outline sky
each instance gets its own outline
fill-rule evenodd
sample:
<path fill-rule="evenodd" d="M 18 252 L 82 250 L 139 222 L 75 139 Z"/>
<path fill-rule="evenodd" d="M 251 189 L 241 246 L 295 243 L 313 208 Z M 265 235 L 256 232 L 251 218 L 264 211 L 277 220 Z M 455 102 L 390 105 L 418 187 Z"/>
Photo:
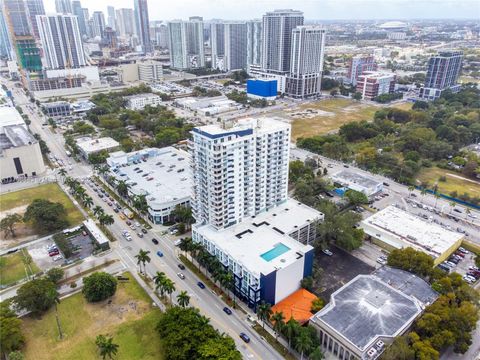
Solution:
<path fill-rule="evenodd" d="M 303 11 L 306 19 L 318 20 L 353 19 L 458 19 L 480 19 L 480 0 L 176 0 L 172 2 L 165 0 L 149 0 L 149 20 L 162 20 L 185 19 L 191 16 L 202 16 L 206 19 L 214 19 L 239 20 L 259 18 L 267 11 L 289 8 Z M 81 0 L 82 7 L 86 7 L 92 12 L 98 10 L 106 12 L 107 5 L 111 5 L 117 8 L 133 8 L 133 0 Z M 54 0 L 43 0 L 48 13 L 55 11 Z"/>

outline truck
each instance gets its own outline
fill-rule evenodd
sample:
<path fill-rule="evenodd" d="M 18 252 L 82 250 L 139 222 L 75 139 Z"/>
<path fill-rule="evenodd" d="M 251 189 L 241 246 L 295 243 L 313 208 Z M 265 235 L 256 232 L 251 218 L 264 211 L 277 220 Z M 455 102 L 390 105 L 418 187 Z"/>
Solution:
<path fill-rule="evenodd" d="M 134 215 L 134 213 L 127 208 L 123 209 L 123 214 L 129 219 L 133 219 Z"/>

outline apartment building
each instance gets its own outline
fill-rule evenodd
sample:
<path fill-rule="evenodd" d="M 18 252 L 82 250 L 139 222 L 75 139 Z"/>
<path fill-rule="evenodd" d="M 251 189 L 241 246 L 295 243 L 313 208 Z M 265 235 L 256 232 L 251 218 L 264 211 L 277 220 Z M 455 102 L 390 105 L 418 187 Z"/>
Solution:
<path fill-rule="evenodd" d="M 384 94 L 393 93 L 395 88 L 395 82 L 396 78 L 395 74 L 391 73 L 373 72 L 367 71 L 358 77 L 357 80 L 356 90 L 362 94 L 362 99 L 372 100 L 378 96 Z"/>

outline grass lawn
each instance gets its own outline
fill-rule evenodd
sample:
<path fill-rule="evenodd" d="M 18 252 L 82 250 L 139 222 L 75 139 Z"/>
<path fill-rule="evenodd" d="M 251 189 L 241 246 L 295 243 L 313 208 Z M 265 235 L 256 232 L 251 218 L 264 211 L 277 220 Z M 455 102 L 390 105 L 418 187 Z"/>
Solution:
<path fill-rule="evenodd" d="M 108 305 L 108 300 L 98 303 L 87 303 L 80 292 L 62 300 L 58 307 L 59 316 L 64 336 L 63 340 L 59 340 L 54 308 L 46 313 L 41 319 L 29 317 L 23 318 L 23 328 L 26 338 L 26 345 L 23 351 L 27 359 L 41 360 L 46 359 L 79 360 L 99 359 L 95 339 L 98 334 L 107 334 L 113 336 L 114 342 L 119 345 L 118 353 L 115 359 L 163 359 L 163 352 L 155 328 L 161 313 L 157 308 L 151 306 L 152 301 L 130 274 L 123 274 L 131 279 L 127 282 L 119 282 L 116 294 L 111 298 L 112 302 Z"/>
<path fill-rule="evenodd" d="M 418 182 L 428 182 L 431 188 L 435 182 L 438 182 L 438 188 L 441 193 L 448 195 L 455 190 L 459 194 L 468 193 L 472 197 L 480 197 L 480 182 L 473 182 L 473 180 L 467 179 L 462 179 L 457 177 L 463 177 L 463 175 L 452 171 L 435 167 L 423 169 L 417 177 Z M 446 182 L 438 181 L 441 176 L 446 176 Z"/>
<path fill-rule="evenodd" d="M 354 121 L 359 121 L 364 120 L 371 121 L 376 111 L 380 110 L 382 106 L 369 105 L 349 99 L 338 98 L 318 101 L 301 105 L 289 114 L 294 114 L 310 109 L 314 111 L 319 110 L 321 113 L 308 115 L 302 117 L 288 116 L 289 119 L 293 119 L 292 126 L 292 138 L 295 140 L 300 137 L 306 137 L 325 134 L 336 130 L 344 124 Z M 404 110 L 410 110 L 413 104 L 411 103 L 399 103 L 391 106 Z M 285 116 L 285 113 L 281 115 Z"/>
<path fill-rule="evenodd" d="M 65 208 L 70 225 L 77 225 L 84 219 L 82 214 L 63 191 L 58 184 L 54 183 L 47 184 L 0 195 L 0 212 L 2 212 L 17 208 L 22 208 L 22 211 L 16 211 L 23 213 L 31 202 L 36 199 L 47 199 L 53 202 L 60 202 Z"/>
<path fill-rule="evenodd" d="M 459 81 L 461 83 L 480 83 L 480 79 L 469 76 L 460 76 Z"/>
<path fill-rule="evenodd" d="M 30 256 L 26 250 L 22 248 L 22 250 L 12 254 L 5 255 L 0 257 L 0 285 L 8 285 L 13 283 L 26 277 L 26 270 L 23 262 L 22 261 L 23 256 Z M 40 271 L 36 264 L 32 261 L 28 270 L 29 275 L 32 275 Z"/>

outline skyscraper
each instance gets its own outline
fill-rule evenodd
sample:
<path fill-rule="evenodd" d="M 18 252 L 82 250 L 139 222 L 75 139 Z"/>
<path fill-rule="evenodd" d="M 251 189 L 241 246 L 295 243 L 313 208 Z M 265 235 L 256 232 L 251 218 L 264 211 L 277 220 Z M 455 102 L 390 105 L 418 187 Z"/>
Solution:
<path fill-rule="evenodd" d="M 315 237 L 315 226 L 323 216 L 317 211 L 288 198 L 288 175 L 290 132 L 290 124 L 267 118 L 241 120 L 232 127 L 227 128 L 216 125 L 210 125 L 194 128 L 190 145 L 192 152 L 192 170 L 194 178 L 194 187 L 192 199 L 192 211 L 196 222 L 192 228 L 192 239 L 220 261 L 234 277 L 234 292 L 251 306 L 255 308 L 261 300 L 274 304 L 289 295 L 300 287 L 300 281 L 312 272 L 313 249 L 309 244 Z"/>
<path fill-rule="evenodd" d="M 287 73 L 290 69 L 291 50 L 292 40 L 292 30 L 298 26 L 303 25 L 304 19 L 302 11 L 293 10 L 276 10 L 272 12 L 268 12 L 263 16 L 262 33 L 262 57 L 261 66 L 264 71 L 278 73 Z"/>
<path fill-rule="evenodd" d="M 15 50 L 18 64 L 21 69 L 32 71 L 40 71 L 42 67 L 40 55 L 40 51 L 37 46 L 33 33 L 32 26 L 26 5 L 23 0 L 4 0 L 3 4 L 4 6 L 4 15 L 11 40 Z"/>
<path fill-rule="evenodd" d="M 10 60 L 14 59 L 13 58 L 11 41 L 8 32 L 6 20 L 4 15 L 4 11 L 2 6 L 0 6 L 0 58 Z"/>
<path fill-rule="evenodd" d="M 116 10 L 116 16 L 117 30 L 120 36 L 125 37 L 133 35 L 136 33 L 135 27 L 134 14 L 133 10 L 128 8 L 122 8 Z"/>
<path fill-rule="evenodd" d="M 77 16 L 77 20 L 80 33 L 82 37 L 86 37 L 88 36 L 86 24 L 86 19 L 88 20 L 88 14 L 86 18 L 82 9 L 81 2 L 77 0 L 72 1 L 72 8 L 73 14 Z"/>
<path fill-rule="evenodd" d="M 463 52 L 461 51 L 445 50 L 439 52 L 437 56 L 431 57 L 428 62 L 428 67 L 424 86 L 420 90 L 420 97 L 427 100 L 434 100 L 440 97 L 444 90 L 449 89 L 454 92 L 460 91 L 460 85 L 456 84 L 462 68 Z"/>
<path fill-rule="evenodd" d="M 113 6 L 107 6 L 107 26 L 114 30 L 116 30 L 116 23 L 115 14 L 115 10 Z"/>
<path fill-rule="evenodd" d="M 77 20 L 77 16 L 70 14 L 56 14 L 54 15 L 41 15 L 37 16 L 37 20 L 39 27 L 40 36 L 44 52 L 44 57 L 46 61 L 45 66 L 50 69 L 78 68 L 86 65 L 83 46 Z"/>
<path fill-rule="evenodd" d="M 204 46 L 203 42 L 204 36 L 204 28 L 203 19 L 200 17 L 190 17 L 189 21 L 176 20 L 168 23 L 169 37 L 170 60 L 172 68 L 179 69 L 183 69 L 200 68 L 205 67 Z"/>
<path fill-rule="evenodd" d="M 134 13 L 137 32 L 143 52 L 147 53 L 152 51 L 150 37 L 149 26 L 148 5 L 147 0 L 134 0 Z"/>
<path fill-rule="evenodd" d="M 212 58 L 212 68 L 221 70 L 225 70 L 225 64 L 224 60 L 225 52 L 225 27 L 223 22 L 215 22 L 211 24 L 210 38 L 210 42 Z"/>
<path fill-rule="evenodd" d="M 56 12 L 59 13 L 68 14 L 72 14 L 73 12 L 72 4 L 71 0 L 55 0 L 55 4 Z"/>
<path fill-rule="evenodd" d="M 247 66 L 252 65 L 260 65 L 261 60 L 262 42 L 262 20 L 253 20 L 251 21 L 247 21 Z"/>
<path fill-rule="evenodd" d="M 325 34 L 325 29 L 318 26 L 299 26 L 292 30 L 292 39 L 290 65 L 290 69 L 289 74 L 286 79 L 286 94 L 292 97 L 301 98 L 320 95 L 324 56 Z"/>
<path fill-rule="evenodd" d="M 229 71 L 247 69 L 247 26 L 245 22 L 225 22 L 225 70 Z"/>
<path fill-rule="evenodd" d="M 105 27 L 106 27 L 105 20 L 103 12 L 99 11 L 94 11 L 92 15 L 93 25 L 92 30 L 92 34 L 93 38 L 98 36 L 102 38 Z"/>
<path fill-rule="evenodd" d="M 37 26 L 36 17 L 38 15 L 44 15 L 45 11 L 44 7 L 43 0 L 26 0 L 26 2 L 32 27 L 33 34 L 38 40 L 39 38 L 38 25 Z"/>

